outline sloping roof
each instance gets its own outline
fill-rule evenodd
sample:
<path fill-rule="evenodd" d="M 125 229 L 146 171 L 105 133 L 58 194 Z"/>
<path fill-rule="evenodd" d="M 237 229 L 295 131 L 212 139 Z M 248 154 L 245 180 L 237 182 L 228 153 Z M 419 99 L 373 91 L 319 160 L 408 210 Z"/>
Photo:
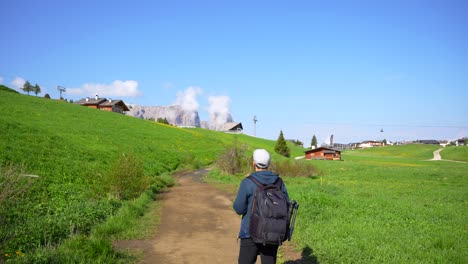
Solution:
<path fill-rule="evenodd" d="M 421 140 L 418 142 L 425 144 L 440 144 L 440 142 L 436 140 Z"/>
<path fill-rule="evenodd" d="M 221 129 L 219 130 L 224 131 L 241 131 L 243 130 L 242 123 L 228 122 L 230 123 L 225 123 Z"/>
<path fill-rule="evenodd" d="M 314 149 L 310 149 L 303 151 L 306 153 L 311 153 L 323 151 L 323 152 L 328 154 L 337 153 L 337 152 L 340 153 L 342 152 L 339 150 L 334 149 L 325 147 L 321 147 Z"/>
<path fill-rule="evenodd" d="M 111 106 L 111 107 L 115 105 L 120 105 L 123 109 L 123 111 L 130 111 L 130 110 L 125 103 L 121 100 L 106 100 L 106 101 L 98 105 L 101 106 Z"/>
<path fill-rule="evenodd" d="M 97 98 L 99 99 L 91 98 L 84 98 L 77 101 L 76 104 L 85 105 L 98 105 L 102 103 L 108 99 L 104 98 Z"/>
<path fill-rule="evenodd" d="M 366 141 L 361 142 L 361 144 L 370 143 L 383 143 L 383 141 L 370 140 L 366 140 Z"/>
<path fill-rule="evenodd" d="M 76 101 L 76 104 L 78 104 L 86 106 L 91 105 L 95 105 L 98 107 L 111 107 L 115 105 L 119 105 L 122 107 L 123 111 L 130 111 L 130 110 L 126 104 L 121 100 L 112 100 L 104 98 L 91 98 L 87 97 Z"/>

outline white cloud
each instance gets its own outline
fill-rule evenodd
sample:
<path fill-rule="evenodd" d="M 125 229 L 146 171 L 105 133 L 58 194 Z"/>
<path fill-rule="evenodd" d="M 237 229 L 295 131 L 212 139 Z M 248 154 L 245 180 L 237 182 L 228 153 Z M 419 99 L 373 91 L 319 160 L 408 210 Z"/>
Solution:
<path fill-rule="evenodd" d="M 24 85 L 26 81 L 26 80 L 20 77 L 15 77 L 15 79 L 10 83 L 12 84 L 14 88 L 19 89 L 21 89 Z"/>
<path fill-rule="evenodd" d="M 128 80 L 124 81 L 116 80 L 109 84 L 104 84 L 88 83 L 84 84 L 81 88 L 68 88 L 66 92 L 71 95 L 82 95 L 91 96 L 98 95 L 101 97 L 132 97 L 141 96 L 142 94 L 138 87 L 138 82 L 133 80 Z"/>
<path fill-rule="evenodd" d="M 4 78 L 0 76 L 0 84 L 3 84 Z"/>
<path fill-rule="evenodd" d="M 202 89 L 198 87 L 188 87 L 187 89 L 181 92 L 177 92 L 177 96 L 175 104 L 181 106 L 183 110 L 187 111 L 192 112 L 198 111 L 199 107 L 199 105 L 197 101 L 197 96 L 202 93 Z"/>
<path fill-rule="evenodd" d="M 210 96 L 208 99 L 209 103 L 208 112 L 209 112 L 212 125 L 218 126 L 223 124 L 229 121 L 231 116 L 230 113 L 230 98 L 227 96 L 222 95 L 224 96 Z"/>

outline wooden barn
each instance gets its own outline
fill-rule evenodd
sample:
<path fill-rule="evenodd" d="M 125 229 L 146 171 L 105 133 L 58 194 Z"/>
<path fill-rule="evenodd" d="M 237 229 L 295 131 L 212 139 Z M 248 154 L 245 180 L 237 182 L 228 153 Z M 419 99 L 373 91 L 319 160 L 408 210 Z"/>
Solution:
<path fill-rule="evenodd" d="M 339 150 L 334 149 L 325 147 L 318 147 L 320 148 L 306 150 L 305 153 L 305 159 L 309 159 L 309 160 L 313 159 L 330 160 L 341 160 L 341 151 Z"/>

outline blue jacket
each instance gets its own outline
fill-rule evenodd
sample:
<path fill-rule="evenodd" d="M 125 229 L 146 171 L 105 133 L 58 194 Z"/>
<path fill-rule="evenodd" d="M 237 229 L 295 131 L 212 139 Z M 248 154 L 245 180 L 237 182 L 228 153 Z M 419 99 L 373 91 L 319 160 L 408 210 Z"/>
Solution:
<path fill-rule="evenodd" d="M 241 182 L 237 196 L 234 202 L 233 207 L 237 214 L 242 215 L 241 228 L 240 226 L 239 238 L 251 238 L 249 231 L 251 210 L 254 195 L 257 188 L 256 184 L 252 180 L 245 178 Z M 279 176 L 271 171 L 258 171 L 250 174 L 262 183 L 267 184 L 271 184 L 275 183 Z M 289 201 L 289 197 L 284 183 L 283 182 L 282 189 L 285 194 L 288 201 Z"/>

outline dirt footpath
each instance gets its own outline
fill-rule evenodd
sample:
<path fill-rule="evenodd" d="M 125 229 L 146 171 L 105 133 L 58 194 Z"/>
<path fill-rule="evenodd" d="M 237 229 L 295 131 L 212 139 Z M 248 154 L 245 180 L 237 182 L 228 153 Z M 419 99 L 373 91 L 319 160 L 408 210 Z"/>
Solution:
<path fill-rule="evenodd" d="M 126 241 L 120 241 L 117 247 L 143 250 L 144 257 L 141 263 L 189 264 L 212 263 L 237 263 L 238 248 L 237 237 L 240 219 L 231 208 L 232 203 L 228 195 L 201 181 L 200 176 L 207 171 L 198 171 L 181 176 L 178 180 L 178 185 L 172 188 L 162 196 L 163 204 L 161 224 L 158 232 L 154 239 L 148 240 Z"/>
<path fill-rule="evenodd" d="M 178 185 L 162 195 L 163 202 L 162 217 L 158 233 L 153 239 L 146 240 L 120 241 L 116 243 L 116 247 L 143 251 L 142 263 L 187 264 L 198 264 L 237 263 L 237 259 L 239 248 L 237 237 L 240 225 L 240 217 L 232 210 L 232 197 L 225 193 L 201 181 L 201 176 L 208 171 L 201 170 L 183 175 L 178 178 Z M 292 261 L 287 263 L 306 263 L 299 261 Z M 294 253 L 286 248 L 286 252 Z"/>

